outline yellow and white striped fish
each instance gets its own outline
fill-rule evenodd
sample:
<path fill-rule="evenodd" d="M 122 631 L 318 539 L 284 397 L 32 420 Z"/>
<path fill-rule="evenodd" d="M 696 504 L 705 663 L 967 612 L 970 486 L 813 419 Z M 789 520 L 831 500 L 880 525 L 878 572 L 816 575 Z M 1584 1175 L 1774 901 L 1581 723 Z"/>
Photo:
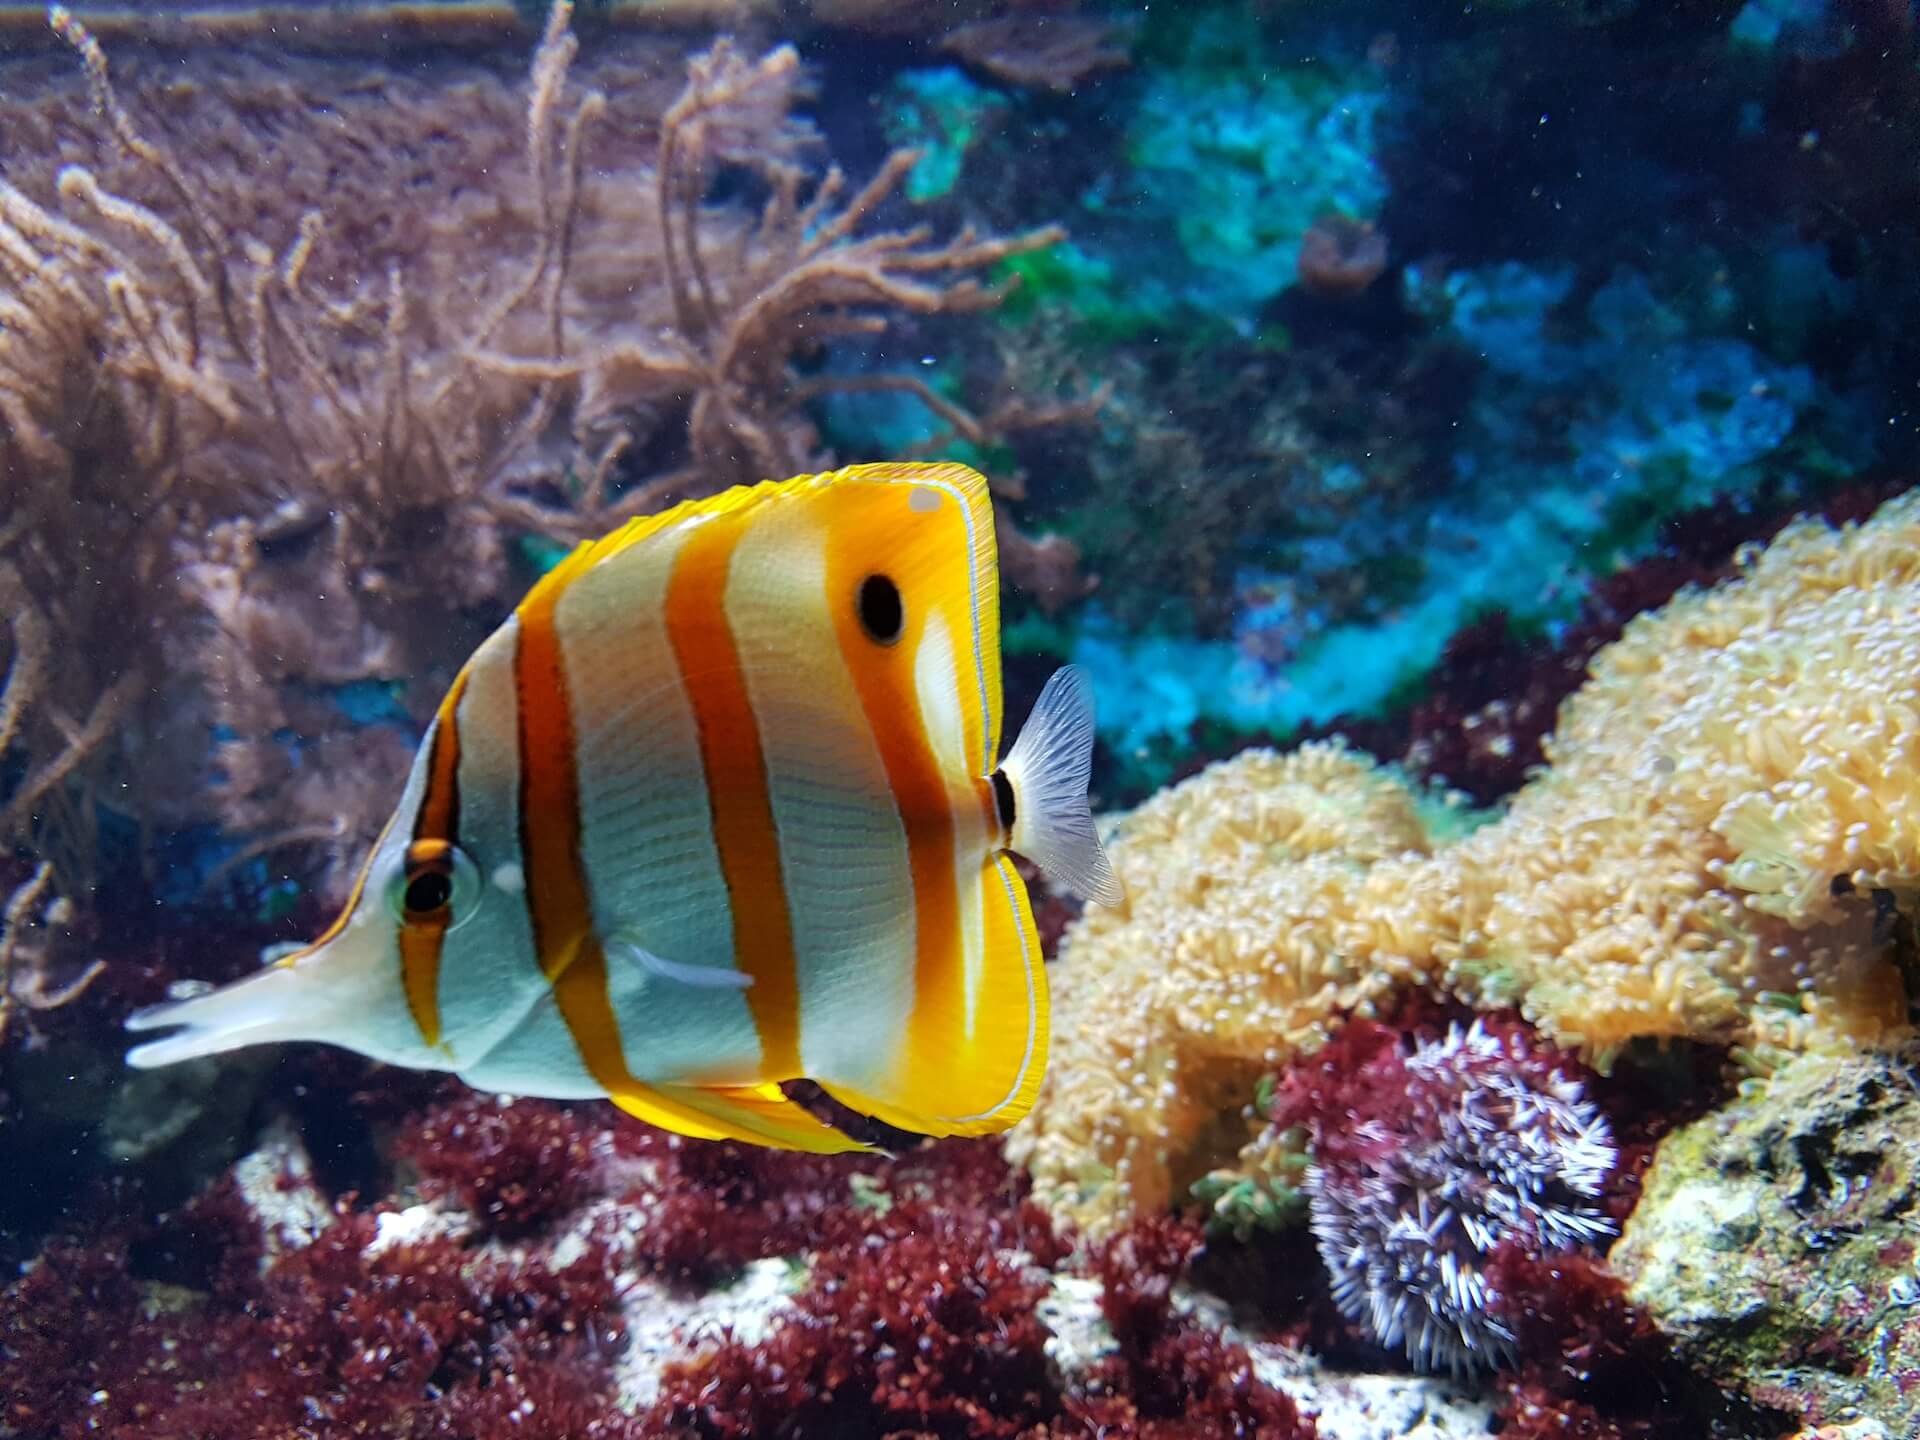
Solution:
<path fill-rule="evenodd" d="M 686 1134 L 821 1151 L 861 1148 L 784 1097 L 777 1082 L 807 1076 L 854 1109 L 912 1131 L 943 1136 L 1003 1131 L 1029 1110 L 1044 1068 L 1048 1037 L 1047 980 L 1024 886 L 1005 852 L 1016 850 L 1089 899 L 1118 904 L 1122 891 L 1095 834 L 1085 797 L 1093 729 L 1090 688 L 1076 669 L 1058 671 L 1002 765 L 998 579 L 992 511 L 983 477 L 962 465 L 869 465 L 737 490 L 634 522 L 578 549 L 540 582 L 459 673 L 426 735 L 402 797 L 339 919 L 309 947 L 230 987 L 135 1014 L 130 1029 L 179 1028 L 130 1052 L 130 1063 L 147 1068 L 268 1041 L 327 1041 L 397 1065 L 451 1071 L 478 1088 L 558 1098 L 606 1097 L 640 1118 Z"/>

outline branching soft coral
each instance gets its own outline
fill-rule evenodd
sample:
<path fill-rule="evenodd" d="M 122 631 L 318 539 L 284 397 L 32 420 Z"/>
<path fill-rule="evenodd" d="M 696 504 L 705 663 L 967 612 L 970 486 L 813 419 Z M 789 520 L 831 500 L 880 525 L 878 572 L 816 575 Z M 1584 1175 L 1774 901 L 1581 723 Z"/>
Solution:
<path fill-rule="evenodd" d="M 325 225 L 310 211 L 277 250 L 229 225 L 170 145 L 150 139 L 119 99 L 98 43 L 61 9 L 53 23 L 82 56 L 100 123 L 163 197 L 148 205 L 108 190 L 90 169 L 69 164 L 57 175 L 57 203 L 0 183 L 0 421 L 0 474 L 15 505 L 0 560 L 39 626 L 70 638 L 69 688 L 94 696 L 86 727 L 61 726 L 57 695 L 41 695 L 33 711 L 41 727 L 92 735 L 85 758 L 111 754 L 105 739 L 134 739 L 123 696 L 140 696 L 153 724 L 211 719 L 231 732 L 223 810 L 236 829 L 258 826 L 266 816 L 244 782 L 289 716 L 279 688 L 399 675 L 410 661 L 434 669 L 397 617 L 460 610 L 499 593 L 507 579 L 499 530 L 500 482 L 539 407 L 481 393 L 490 380 L 464 359 L 439 297 L 415 298 L 400 266 L 343 286 L 326 257 Z M 180 818 L 155 796 L 183 805 L 198 766 L 144 765 L 126 795 L 147 820 Z M 306 557 L 284 590 L 307 600 L 294 616 L 263 617 L 275 559 Z M 281 829 L 336 831 L 339 806 L 273 816 Z M 570 218 L 570 198 L 541 194 L 541 233 L 552 235 Z M 178 678 L 196 671 L 215 699 L 204 715 Z M 23 746 L 38 763 L 61 752 L 28 733 Z M 529 148 L 549 147 L 552 128 L 535 115 Z M 15 622 L 15 672 L 34 655 Z M 24 788 L 12 803 L 31 805 L 49 785 Z M 348 815 L 343 828 L 360 832 L 374 817 Z M 547 52 L 562 53 L 567 40 L 557 24 Z"/>
<path fill-rule="evenodd" d="M 1252 751 L 1155 798 L 1123 824 L 1114 857 L 1130 892 L 1126 911 L 1091 910 L 1066 937 L 1058 970 L 1054 1059 L 1034 1115 L 1010 1137 L 1009 1154 L 1033 1170 L 1036 1194 L 1057 1216 L 1103 1230 L 1131 1213 L 1154 1213 L 1249 1140 L 1244 1108 L 1261 1077 L 1400 987 L 1430 985 L 1485 1009 L 1513 1005 L 1550 1040 L 1604 1066 L 1634 1039 L 1674 1037 L 1765 1049 L 1879 1042 L 1903 1031 L 1908 1000 L 1883 916 L 1920 895 L 1920 495 L 1907 495 L 1859 526 L 1792 525 L 1719 589 L 1684 593 L 1595 657 L 1590 682 L 1563 706 L 1545 770 L 1519 792 L 1505 815 L 1448 844 L 1426 830 L 1405 787 L 1340 752 L 1310 746 L 1288 758 Z"/>
<path fill-rule="evenodd" d="M 77 998 L 102 971 L 104 962 L 94 959 L 77 968 L 73 973 L 55 978 L 51 932 L 72 909 L 68 900 L 50 895 L 52 865 L 42 861 L 23 877 L 0 904 L 0 1043 L 5 1040 L 16 1010 L 45 1011 L 57 1009 Z"/>

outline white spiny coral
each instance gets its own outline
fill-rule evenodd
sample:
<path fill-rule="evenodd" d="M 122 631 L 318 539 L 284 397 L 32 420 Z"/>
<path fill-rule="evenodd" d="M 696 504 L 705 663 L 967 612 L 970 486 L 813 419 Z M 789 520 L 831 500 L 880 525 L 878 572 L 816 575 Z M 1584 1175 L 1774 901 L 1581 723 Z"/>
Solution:
<path fill-rule="evenodd" d="M 1530 1045 L 1520 1027 L 1491 1028 L 1478 1022 L 1401 1056 L 1396 1048 L 1368 1065 L 1398 1064 L 1405 1076 L 1404 1103 L 1364 1116 L 1344 1136 L 1321 1136 L 1307 1183 L 1314 1229 L 1339 1308 L 1390 1347 L 1403 1344 L 1416 1367 L 1460 1374 L 1511 1359 L 1515 1336 L 1490 1309 L 1483 1264 L 1494 1248 L 1510 1238 L 1533 1250 L 1556 1250 L 1597 1240 L 1611 1231 L 1611 1222 L 1593 1205 L 1618 1157 L 1608 1123 L 1574 1078 Z"/>

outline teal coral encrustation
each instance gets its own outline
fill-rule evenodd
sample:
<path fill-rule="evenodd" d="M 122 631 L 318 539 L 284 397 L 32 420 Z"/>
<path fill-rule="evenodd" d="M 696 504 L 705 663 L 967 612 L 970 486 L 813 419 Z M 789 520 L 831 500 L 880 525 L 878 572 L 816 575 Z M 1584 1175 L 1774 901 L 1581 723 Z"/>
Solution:
<path fill-rule="evenodd" d="M 1195 270 L 1190 295 L 1207 308 L 1243 315 L 1295 281 L 1300 242 L 1314 222 L 1332 212 L 1360 221 L 1377 217 L 1388 189 L 1377 159 L 1378 129 L 1389 96 L 1377 70 L 1317 57 L 1265 64 L 1255 39 L 1221 33 L 1224 19 L 1197 26 L 1184 64 L 1156 74 L 1129 129 L 1129 152 L 1149 204 L 1171 219 L 1186 257 Z"/>
<path fill-rule="evenodd" d="M 1072 649 L 1107 697 L 1101 731 L 1124 757 L 1179 748 L 1198 723 L 1274 735 L 1385 710 L 1428 672 L 1453 634 L 1488 610 L 1503 609 L 1520 624 L 1555 626 L 1570 617 L 1589 575 L 1605 573 L 1651 544 L 1662 520 L 1687 508 L 1737 499 L 1767 483 L 1810 484 L 1794 467 L 1808 455 L 1839 455 L 1842 470 L 1866 459 L 1861 442 L 1848 434 L 1848 401 L 1828 391 L 1804 365 L 1785 364 L 1733 334 L 1702 333 L 1712 316 L 1688 312 L 1640 272 L 1622 269 L 1581 303 L 1572 269 L 1506 263 L 1434 276 L 1408 269 L 1408 302 L 1484 367 L 1452 463 L 1452 491 L 1392 517 L 1356 504 L 1347 525 L 1317 540 L 1321 569 L 1387 564 L 1395 544 L 1428 559 L 1390 605 L 1316 626 L 1312 612 L 1282 617 L 1298 632 L 1284 644 L 1262 643 L 1259 613 L 1240 607 L 1241 634 L 1223 640 L 1176 633 L 1128 633 L 1092 612 Z M 1786 321 L 1848 298 L 1819 257 L 1802 255 L 1792 274 L 1805 289 L 1805 303 L 1779 300 Z M 1328 466 L 1319 483 L 1338 484 L 1340 470 Z"/>
<path fill-rule="evenodd" d="M 904 183 L 903 192 L 912 201 L 925 202 L 948 196 L 959 181 L 967 153 L 1010 108 L 1006 96 L 972 80 L 956 65 L 905 72 L 893 84 L 885 130 L 891 144 L 919 149 L 920 158 Z"/>

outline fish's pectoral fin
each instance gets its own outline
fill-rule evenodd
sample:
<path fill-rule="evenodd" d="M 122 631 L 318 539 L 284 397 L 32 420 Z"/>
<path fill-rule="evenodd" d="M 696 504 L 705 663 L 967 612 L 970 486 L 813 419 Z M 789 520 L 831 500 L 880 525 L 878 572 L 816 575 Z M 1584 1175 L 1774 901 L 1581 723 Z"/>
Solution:
<path fill-rule="evenodd" d="M 725 1087 L 649 1086 L 634 1084 L 608 1097 L 626 1113 L 661 1128 L 700 1139 L 726 1139 L 766 1146 L 825 1154 L 867 1151 L 871 1148 L 831 1127 L 786 1097 L 776 1084 Z"/>
<path fill-rule="evenodd" d="M 607 955 L 635 965 L 657 978 L 699 988 L 727 988 L 744 989 L 753 985 L 753 977 L 735 969 L 673 961 L 658 955 L 623 933 L 610 936 L 603 947 Z"/>
<path fill-rule="evenodd" d="M 1069 665 L 1057 670 L 1046 683 L 1022 731 L 995 778 L 995 789 L 1010 831 L 1009 847 L 1080 897 L 1112 907 L 1123 905 L 1126 893 L 1101 844 L 1090 813 L 1088 791 L 1095 731 L 1094 701 L 1091 684 L 1082 668 Z"/>

